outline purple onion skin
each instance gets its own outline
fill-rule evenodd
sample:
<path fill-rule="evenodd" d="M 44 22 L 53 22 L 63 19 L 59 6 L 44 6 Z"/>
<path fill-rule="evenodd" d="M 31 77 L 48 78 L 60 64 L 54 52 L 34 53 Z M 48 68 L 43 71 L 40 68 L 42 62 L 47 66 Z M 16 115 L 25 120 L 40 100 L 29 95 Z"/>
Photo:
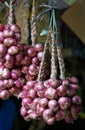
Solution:
<path fill-rule="evenodd" d="M 30 98 L 23 98 L 22 101 L 22 105 L 25 106 L 30 107 L 28 106 L 32 103 L 32 99 Z"/>
<path fill-rule="evenodd" d="M 42 44 L 37 43 L 35 46 L 36 51 L 38 52 L 43 51 L 44 48 Z"/>
<path fill-rule="evenodd" d="M 56 119 L 55 117 L 53 117 L 49 118 L 46 122 L 48 123 L 46 124 L 53 125 L 55 123 Z"/>
<path fill-rule="evenodd" d="M 34 89 L 30 89 L 32 90 L 29 90 L 29 97 L 33 99 L 37 97 L 37 94 L 35 90 Z"/>
<path fill-rule="evenodd" d="M 11 55 L 15 55 L 19 53 L 19 48 L 16 46 L 11 46 L 8 50 L 8 54 Z"/>
<path fill-rule="evenodd" d="M 29 116 L 28 114 L 27 116 L 25 116 L 23 117 L 25 121 L 31 121 L 30 117 Z"/>
<path fill-rule="evenodd" d="M 58 80 L 54 79 L 49 79 L 48 82 L 49 86 L 53 88 L 57 88 L 60 84 L 60 82 Z"/>
<path fill-rule="evenodd" d="M 58 103 L 62 111 L 63 110 L 67 110 L 71 105 L 71 99 L 67 97 L 61 97 L 58 99 Z"/>
<path fill-rule="evenodd" d="M 36 110 L 40 117 L 41 115 L 42 117 L 44 110 L 45 112 L 45 108 L 40 106 L 41 105 L 37 104 L 36 109 Z"/>
<path fill-rule="evenodd" d="M 54 114 L 52 110 L 50 109 L 45 109 L 47 110 L 44 110 L 43 114 L 43 118 L 47 123 L 47 120 L 54 116 Z"/>
<path fill-rule="evenodd" d="M 65 96 L 67 93 L 67 86 L 63 85 L 61 85 L 56 89 L 59 96 Z"/>
<path fill-rule="evenodd" d="M 57 101 L 53 99 L 54 100 L 49 100 L 48 105 L 48 106 L 52 111 L 57 112 L 59 108 Z"/>
<path fill-rule="evenodd" d="M 70 82 L 70 83 L 74 84 L 78 84 L 79 82 L 77 78 L 73 76 L 68 79 Z"/>
<path fill-rule="evenodd" d="M 33 47 L 32 47 L 27 50 L 27 54 L 31 57 L 37 56 L 36 55 L 37 53 L 35 48 Z"/>
<path fill-rule="evenodd" d="M 5 56 L 7 50 L 4 44 L 0 44 L 0 58 L 4 56 Z"/>
<path fill-rule="evenodd" d="M 40 99 L 39 103 L 41 107 L 46 107 L 48 104 L 48 99 L 47 98 L 44 98 Z"/>
<path fill-rule="evenodd" d="M 65 79 L 62 81 L 62 85 L 67 86 L 69 85 L 69 80 L 68 79 Z"/>
<path fill-rule="evenodd" d="M 81 111 L 81 106 L 72 105 L 70 109 L 71 114 L 74 119 L 77 119 L 79 114 Z"/>
<path fill-rule="evenodd" d="M 53 88 L 50 87 L 46 89 L 48 90 L 45 91 L 45 97 L 49 99 L 57 99 L 58 98 L 57 91 Z"/>
<path fill-rule="evenodd" d="M 8 91 L 6 90 L 4 90 L 0 92 L 0 98 L 4 100 L 8 99 L 10 95 Z"/>
<path fill-rule="evenodd" d="M 64 119 L 66 114 L 66 111 L 60 110 L 58 112 L 57 110 L 55 117 L 56 117 L 56 121 L 60 121 Z"/>
<path fill-rule="evenodd" d="M 34 85 L 36 84 L 36 81 L 31 81 L 33 80 L 29 81 L 25 84 L 28 86 L 28 90 L 33 89 L 34 89 Z"/>
<path fill-rule="evenodd" d="M 38 60 L 41 62 L 43 57 L 43 52 L 41 51 L 42 52 L 38 52 L 37 55 Z"/>
<path fill-rule="evenodd" d="M 82 102 L 80 96 L 76 95 L 72 97 L 72 102 L 77 105 L 81 105 Z"/>
<path fill-rule="evenodd" d="M 67 111 L 65 117 L 65 122 L 68 123 L 73 124 L 74 119 L 72 117 L 69 111 Z"/>
<path fill-rule="evenodd" d="M 20 113 L 22 116 L 26 116 L 27 114 L 27 109 L 26 111 L 25 107 L 22 106 L 20 109 Z"/>

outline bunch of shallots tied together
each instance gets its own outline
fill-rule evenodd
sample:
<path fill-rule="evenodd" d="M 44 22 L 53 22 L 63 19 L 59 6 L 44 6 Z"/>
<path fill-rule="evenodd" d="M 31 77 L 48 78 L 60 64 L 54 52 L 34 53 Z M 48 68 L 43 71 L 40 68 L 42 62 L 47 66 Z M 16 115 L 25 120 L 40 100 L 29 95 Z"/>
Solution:
<path fill-rule="evenodd" d="M 11 24 L 3 25 L 5 24 L 0 24 L 0 98 L 5 99 L 6 99 L 11 95 L 13 94 L 16 95 L 21 91 L 23 86 L 25 87 L 26 81 L 31 80 L 36 80 L 38 74 L 40 62 L 41 62 L 43 53 L 43 45 L 41 44 L 36 44 L 35 46 L 31 46 L 24 44 L 20 43 L 21 38 L 21 34 L 19 26 L 15 24 Z"/>
<path fill-rule="evenodd" d="M 43 118 L 46 123 L 50 125 L 53 125 L 56 121 L 65 120 L 65 122 L 69 123 L 73 123 L 73 121 L 77 119 L 79 114 L 81 110 L 81 99 L 79 95 L 77 95 L 78 89 L 79 89 L 78 80 L 76 77 L 64 78 L 60 80 L 57 80 L 56 77 L 57 73 L 56 64 L 56 50 L 57 50 L 54 38 L 52 36 L 52 43 L 51 62 L 51 74 L 50 79 L 44 80 L 43 79 L 39 77 L 40 76 L 41 76 L 44 72 L 43 77 L 45 73 L 45 65 L 44 61 L 45 59 L 46 53 L 46 48 L 48 45 L 49 44 L 45 43 L 44 54 L 43 58 L 44 60 L 42 60 L 39 73 L 37 81 L 28 81 L 25 87 L 27 88 L 25 90 L 23 86 L 23 91 L 19 94 L 19 98 L 23 99 L 22 100 L 22 105 L 20 110 L 21 114 L 26 121 L 30 121 L 32 119 L 39 119 Z M 58 58 L 61 71 L 64 67 L 62 64 L 62 57 L 59 57 L 60 55 L 58 50 Z M 43 61 L 43 65 L 42 63 Z M 43 66 L 43 70 L 42 68 Z"/>

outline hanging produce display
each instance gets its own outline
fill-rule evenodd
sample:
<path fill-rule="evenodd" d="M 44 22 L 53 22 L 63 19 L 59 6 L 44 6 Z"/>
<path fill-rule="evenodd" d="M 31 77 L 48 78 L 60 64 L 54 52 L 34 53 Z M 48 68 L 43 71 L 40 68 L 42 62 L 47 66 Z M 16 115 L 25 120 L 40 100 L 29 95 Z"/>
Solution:
<path fill-rule="evenodd" d="M 55 10 L 53 8 L 52 10 L 49 29 L 46 40 L 44 46 L 41 44 L 36 43 L 36 39 L 37 33 L 36 28 L 36 24 L 35 20 L 33 23 L 33 20 L 35 15 L 34 0 L 33 2 L 31 28 L 31 37 L 32 45 L 23 44 L 19 41 L 21 41 L 21 31 L 19 26 L 15 24 L 14 23 L 14 9 L 13 4 L 14 0 L 10 0 L 10 8 L 9 13 L 8 22 L 6 25 L 2 24 L 0 24 L 0 98 L 5 100 L 6 99 L 7 99 L 11 96 L 17 96 L 18 99 L 21 99 L 21 104 L 20 113 L 23 118 L 27 121 L 34 120 L 39 120 L 43 119 L 47 124 L 52 125 L 57 121 L 59 121 L 63 120 L 68 123 L 72 123 L 77 119 L 79 114 L 81 110 L 81 105 L 82 103 L 81 98 L 78 94 L 79 87 L 78 80 L 75 76 L 70 77 L 66 77 L 66 73 L 64 61 L 62 54 L 61 47 L 58 42 L 58 32 L 56 22 L 55 14 Z M 49 54 L 49 50 L 50 50 L 51 56 L 50 58 Z M 59 73 L 58 71 L 59 68 Z"/>
<path fill-rule="evenodd" d="M 18 25 L 14 24 L 14 7 L 13 9 L 14 3 L 13 5 L 14 0 L 10 1 L 10 7 L 9 11 L 8 24 L 4 25 L 5 24 L 0 24 L 0 98 L 2 99 L 6 99 L 10 97 L 8 96 L 15 95 L 17 96 L 20 91 L 21 91 L 23 86 L 25 85 L 27 81 L 32 80 L 36 80 L 37 78 L 38 73 L 39 69 L 39 66 L 42 59 L 43 53 L 43 45 L 41 44 L 37 44 L 30 46 L 29 45 L 20 43 L 21 39 L 21 33 L 20 28 Z M 32 40 L 34 36 L 33 34 L 32 38 Z M 33 42 L 32 44 L 34 44 Z"/>
<path fill-rule="evenodd" d="M 33 119 L 37 120 L 42 119 L 47 123 L 47 124 L 52 125 L 57 121 L 59 121 L 63 120 L 68 123 L 72 123 L 77 119 L 79 114 L 81 110 L 81 101 L 82 103 L 80 96 L 77 94 L 79 87 L 77 78 L 73 76 L 71 77 L 66 77 L 65 74 L 65 67 L 64 60 L 62 55 L 61 48 L 57 41 L 58 32 L 57 31 L 57 27 L 56 23 L 55 14 L 54 10 L 52 10 L 51 18 L 50 31 L 49 31 L 47 39 L 45 43 L 43 57 L 42 61 L 40 65 L 40 69 L 38 75 L 38 79 L 33 81 L 28 81 L 24 89 L 24 87 L 23 86 L 23 91 L 19 94 L 19 98 L 21 98 L 22 99 L 21 108 L 20 110 L 21 114 L 26 121 L 29 121 Z M 45 72 L 45 65 L 47 64 L 46 57 L 48 51 L 49 43 L 51 46 L 51 70 L 50 79 L 43 79 Z M 60 75 L 59 77 L 57 72 L 58 66 L 56 66 L 57 61 L 59 65 Z M 48 40 L 51 39 L 50 41 Z"/>

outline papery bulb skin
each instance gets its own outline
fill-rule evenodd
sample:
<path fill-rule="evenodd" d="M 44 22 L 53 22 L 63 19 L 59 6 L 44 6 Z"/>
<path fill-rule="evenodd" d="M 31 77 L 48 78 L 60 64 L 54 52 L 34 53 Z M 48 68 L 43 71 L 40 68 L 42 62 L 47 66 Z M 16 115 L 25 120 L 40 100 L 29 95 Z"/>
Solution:
<path fill-rule="evenodd" d="M 43 51 L 44 48 L 42 44 L 37 43 L 35 46 L 36 51 L 38 52 Z"/>
<path fill-rule="evenodd" d="M 11 30 L 15 32 L 16 33 L 20 33 L 21 31 L 19 26 L 15 24 L 11 24 L 10 29 Z"/>
<path fill-rule="evenodd" d="M 53 99 L 54 100 L 49 100 L 48 105 L 48 106 L 52 111 L 57 112 L 59 108 L 57 101 Z"/>
<path fill-rule="evenodd" d="M 45 97 L 49 99 L 57 99 L 58 98 L 57 91 L 53 88 L 50 87 L 46 89 L 45 93 Z"/>
<path fill-rule="evenodd" d="M 20 109 L 20 112 L 21 116 L 26 116 L 27 115 L 27 111 L 26 111 L 25 107 L 22 106 Z"/>
<path fill-rule="evenodd" d="M 0 92 L 0 98 L 4 100 L 8 99 L 10 95 L 10 93 L 6 90 L 4 90 Z"/>
<path fill-rule="evenodd" d="M 82 102 L 80 96 L 76 95 L 72 97 L 72 102 L 77 105 L 81 105 Z"/>
<path fill-rule="evenodd" d="M 61 97 L 58 99 L 58 103 L 59 105 L 61 110 L 67 110 L 71 105 L 71 99 L 67 97 Z"/>
<path fill-rule="evenodd" d="M 81 111 L 81 106 L 72 105 L 70 109 L 70 112 L 73 118 L 76 119 L 78 118 L 79 114 Z"/>
<path fill-rule="evenodd" d="M 0 58 L 4 56 L 5 56 L 7 50 L 4 44 L 0 44 Z"/>
<path fill-rule="evenodd" d="M 56 117 L 56 121 L 60 121 L 64 119 L 66 114 L 66 111 L 60 110 L 58 112 L 57 110 L 55 117 Z"/>
<path fill-rule="evenodd" d="M 32 47 L 28 49 L 27 54 L 31 57 L 32 57 L 36 56 L 36 52 L 37 53 L 35 48 L 33 47 Z"/>
<path fill-rule="evenodd" d="M 48 99 L 46 98 L 41 98 L 39 102 L 40 106 L 42 107 L 46 107 L 48 104 Z"/>
<path fill-rule="evenodd" d="M 57 94 L 60 96 L 65 96 L 67 93 L 67 86 L 63 85 L 61 85 L 55 90 L 57 90 Z"/>
<path fill-rule="evenodd" d="M 67 79 L 71 82 L 70 83 L 74 84 L 78 84 L 79 83 L 78 79 L 74 76 L 71 77 Z"/>
<path fill-rule="evenodd" d="M 56 122 L 56 118 L 54 117 L 52 117 L 47 120 L 47 124 L 52 125 Z"/>

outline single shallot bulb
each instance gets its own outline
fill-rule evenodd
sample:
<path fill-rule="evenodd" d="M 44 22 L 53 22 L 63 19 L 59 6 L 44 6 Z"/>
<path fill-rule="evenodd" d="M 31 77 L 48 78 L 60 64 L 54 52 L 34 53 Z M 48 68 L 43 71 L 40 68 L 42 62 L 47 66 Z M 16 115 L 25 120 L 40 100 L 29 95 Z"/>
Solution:
<path fill-rule="evenodd" d="M 30 89 L 32 90 L 29 90 L 29 97 L 33 99 L 36 98 L 37 94 L 35 90 L 34 89 Z"/>
<path fill-rule="evenodd" d="M 39 114 L 41 117 L 43 113 L 45 109 L 45 108 L 40 106 L 38 103 L 36 109 L 38 114 Z"/>
<path fill-rule="evenodd" d="M 70 112 L 68 111 L 67 110 L 65 117 L 65 122 L 68 123 L 73 123 L 73 117 L 72 117 Z"/>
<path fill-rule="evenodd" d="M 22 100 L 22 104 L 23 106 L 27 106 L 30 107 L 28 106 L 32 103 L 32 99 L 30 98 L 23 98 Z"/>
<path fill-rule="evenodd" d="M 28 88 L 28 90 L 29 90 L 33 89 L 36 82 L 37 81 L 28 81 L 26 84 Z"/>
<path fill-rule="evenodd" d="M 57 112 L 59 108 L 59 106 L 56 100 L 52 99 L 54 100 L 50 100 L 48 103 L 48 106 L 51 110 L 55 112 L 56 111 Z"/>
<path fill-rule="evenodd" d="M 42 107 L 46 107 L 48 104 L 48 99 L 46 98 L 41 98 L 39 102 L 40 106 Z"/>
<path fill-rule="evenodd" d="M 19 50 L 20 49 L 16 46 L 11 46 L 8 50 L 8 54 L 13 55 L 14 55 L 18 54 Z"/>
<path fill-rule="evenodd" d="M 49 118 L 46 122 L 48 123 L 46 124 L 53 125 L 55 123 L 56 119 L 55 117 L 53 117 Z"/>
<path fill-rule="evenodd" d="M 31 63 L 31 58 L 28 56 L 26 56 L 22 59 L 21 64 L 24 65 L 30 65 Z"/>
<path fill-rule="evenodd" d="M 23 55 L 21 51 L 20 53 L 18 53 L 15 57 L 16 62 L 21 62 L 23 59 Z"/>
<path fill-rule="evenodd" d="M 37 56 L 36 55 L 36 51 L 34 47 L 32 47 L 28 49 L 27 54 L 31 57 Z"/>
<path fill-rule="evenodd" d="M 44 48 L 43 45 L 38 43 L 38 44 L 35 45 L 35 48 L 37 52 L 43 51 Z"/>
<path fill-rule="evenodd" d="M 39 65 L 40 62 L 39 61 L 37 57 L 33 57 L 32 60 L 32 64 Z"/>
<path fill-rule="evenodd" d="M 70 82 L 70 83 L 74 84 L 78 84 L 79 81 L 78 80 L 76 77 L 73 76 L 68 79 Z"/>
<path fill-rule="evenodd" d="M 37 53 L 37 57 L 40 62 L 42 61 L 43 56 L 43 52 L 41 51 Z"/>
<path fill-rule="evenodd" d="M 52 110 L 50 109 L 45 109 L 47 110 L 44 110 L 43 114 L 43 118 L 47 123 L 47 120 L 54 116 L 54 114 Z"/>
<path fill-rule="evenodd" d="M 4 100 L 9 98 L 10 95 L 8 91 L 6 90 L 4 90 L 0 92 L 0 98 Z"/>
<path fill-rule="evenodd" d="M 6 47 L 10 47 L 16 45 L 16 40 L 14 38 L 8 37 L 10 38 L 5 38 L 4 40 L 4 44 Z"/>
<path fill-rule="evenodd" d="M 41 82 L 38 82 L 34 85 L 34 89 L 37 91 L 42 91 L 46 89 L 45 86 L 44 87 L 42 80 Z"/>
<path fill-rule="evenodd" d="M 55 117 L 56 117 L 56 121 L 59 121 L 64 119 L 66 114 L 66 111 L 60 110 L 58 112 L 57 110 Z"/>
<path fill-rule="evenodd" d="M 82 103 L 80 96 L 76 95 L 72 97 L 72 102 L 77 105 L 81 105 L 81 101 Z"/>
<path fill-rule="evenodd" d="M 18 43 L 21 39 L 21 34 L 19 33 L 14 33 L 14 37 Z"/>
<path fill-rule="evenodd" d="M 72 105 L 70 109 L 70 112 L 73 118 L 76 119 L 77 119 L 79 114 L 81 110 L 81 106 Z"/>
<path fill-rule="evenodd" d="M 6 61 L 12 61 L 13 63 L 14 59 L 14 56 L 7 54 L 6 54 L 4 58 L 5 58 Z"/>
<path fill-rule="evenodd" d="M 54 79 L 49 79 L 48 83 L 49 81 L 49 86 L 53 88 L 57 88 L 60 84 L 60 82 L 58 80 Z"/>
<path fill-rule="evenodd" d="M 23 65 L 21 71 L 23 74 L 27 74 L 28 72 L 28 66 L 26 65 L 24 67 Z"/>
<path fill-rule="evenodd" d="M 59 105 L 61 110 L 66 110 L 70 107 L 71 103 L 71 102 L 70 98 L 66 97 L 61 97 L 58 99 L 58 103 Z"/>
<path fill-rule="evenodd" d="M 15 24 L 11 24 L 10 27 L 10 29 L 16 33 L 20 33 L 21 31 L 19 26 Z"/>
<path fill-rule="evenodd" d="M 9 69 L 8 68 L 4 68 L 3 73 L 3 78 L 7 79 L 10 78 L 11 74 Z"/>
<path fill-rule="evenodd" d="M 9 29 L 5 29 L 3 32 L 4 38 L 13 37 L 14 36 L 14 32 L 13 31 Z"/>
<path fill-rule="evenodd" d="M 22 116 L 26 116 L 27 115 L 27 111 L 23 105 L 20 109 L 20 113 Z"/>
<path fill-rule="evenodd" d="M 38 69 L 36 65 L 35 64 L 31 64 L 29 67 L 28 73 L 32 76 L 36 76 L 38 73 Z"/>
<path fill-rule="evenodd" d="M 62 81 L 62 85 L 67 86 L 69 85 L 69 80 L 68 79 L 65 79 Z"/>
<path fill-rule="evenodd" d="M 58 97 L 57 92 L 54 88 L 49 87 L 49 88 L 46 89 L 45 93 L 45 97 L 49 99 L 56 99 Z"/>
<path fill-rule="evenodd" d="M 67 86 L 63 85 L 61 85 L 55 90 L 57 90 L 57 94 L 60 96 L 65 96 L 67 93 Z"/>

